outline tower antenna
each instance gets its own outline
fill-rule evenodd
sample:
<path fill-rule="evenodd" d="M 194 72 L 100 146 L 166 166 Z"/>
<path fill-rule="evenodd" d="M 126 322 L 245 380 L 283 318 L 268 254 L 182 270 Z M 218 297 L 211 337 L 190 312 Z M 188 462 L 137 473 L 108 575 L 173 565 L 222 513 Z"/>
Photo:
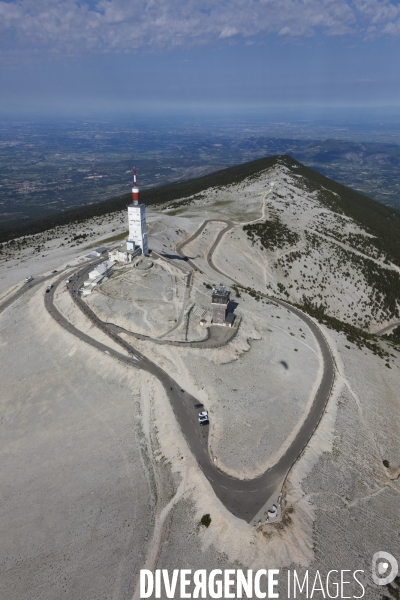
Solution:
<path fill-rule="evenodd" d="M 137 205 L 139 201 L 139 190 L 137 186 L 136 175 L 136 167 L 134 167 L 133 170 L 133 182 L 132 195 L 132 199 L 134 204 Z"/>

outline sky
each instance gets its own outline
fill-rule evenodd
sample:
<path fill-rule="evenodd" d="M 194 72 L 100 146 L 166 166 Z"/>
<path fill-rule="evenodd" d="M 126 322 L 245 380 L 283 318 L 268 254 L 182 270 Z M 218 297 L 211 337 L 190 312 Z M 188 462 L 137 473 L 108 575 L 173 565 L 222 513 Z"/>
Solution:
<path fill-rule="evenodd" d="M 41 114 L 92 111 L 180 110 L 192 107 L 220 110 L 271 107 L 400 107 L 400 0 L 88 0 L 0 0 L 0 113 L 24 112 Z"/>

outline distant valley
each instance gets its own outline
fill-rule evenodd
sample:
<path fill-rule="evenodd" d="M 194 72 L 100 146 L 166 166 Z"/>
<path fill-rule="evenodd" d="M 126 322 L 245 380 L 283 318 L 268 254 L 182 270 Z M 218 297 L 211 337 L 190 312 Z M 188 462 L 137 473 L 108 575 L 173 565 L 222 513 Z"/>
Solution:
<path fill-rule="evenodd" d="M 208 123 L 201 127 L 195 122 L 90 122 L 40 123 L 22 121 L 2 124 L 0 132 L 0 230 L 5 230 L 39 218 L 119 196 L 129 188 L 133 163 L 138 167 L 142 189 L 148 189 L 171 182 L 186 180 L 230 166 L 270 155 L 287 154 L 321 173 L 386 205 L 400 208 L 400 147 L 396 133 L 391 137 L 388 131 L 379 136 L 375 131 L 343 132 L 332 127 L 318 128 L 314 130 L 287 124 L 271 124 L 258 127 L 253 123 L 244 122 L 225 125 Z M 369 134 L 372 141 L 365 141 Z"/>

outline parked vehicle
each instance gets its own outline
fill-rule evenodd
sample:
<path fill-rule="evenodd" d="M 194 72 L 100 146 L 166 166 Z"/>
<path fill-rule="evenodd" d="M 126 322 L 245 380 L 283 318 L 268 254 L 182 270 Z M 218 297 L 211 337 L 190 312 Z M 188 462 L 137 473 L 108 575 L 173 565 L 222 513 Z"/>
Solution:
<path fill-rule="evenodd" d="M 200 421 L 200 426 L 209 425 L 209 420 L 207 419 L 205 420 Z"/>
<path fill-rule="evenodd" d="M 195 409 L 203 408 L 204 406 L 204 405 L 199 403 L 195 405 L 194 406 Z"/>
<path fill-rule="evenodd" d="M 199 414 L 199 417 L 208 417 L 208 412 L 207 410 L 203 410 L 205 411 L 201 411 Z"/>
<path fill-rule="evenodd" d="M 25 283 L 28 283 L 33 280 L 33 277 L 31 276 L 29 276 L 25 279 Z"/>

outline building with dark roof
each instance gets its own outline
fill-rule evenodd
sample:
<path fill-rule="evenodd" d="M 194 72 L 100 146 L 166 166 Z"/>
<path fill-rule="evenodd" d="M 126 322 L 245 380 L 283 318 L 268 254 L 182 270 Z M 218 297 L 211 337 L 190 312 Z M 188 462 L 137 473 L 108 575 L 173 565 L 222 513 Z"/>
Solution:
<path fill-rule="evenodd" d="M 225 286 L 221 285 L 219 287 L 213 286 L 212 293 L 212 320 L 213 324 L 217 324 L 224 325 L 226 320 L 226 315 L 227 315 L 230 293 Z"/>

